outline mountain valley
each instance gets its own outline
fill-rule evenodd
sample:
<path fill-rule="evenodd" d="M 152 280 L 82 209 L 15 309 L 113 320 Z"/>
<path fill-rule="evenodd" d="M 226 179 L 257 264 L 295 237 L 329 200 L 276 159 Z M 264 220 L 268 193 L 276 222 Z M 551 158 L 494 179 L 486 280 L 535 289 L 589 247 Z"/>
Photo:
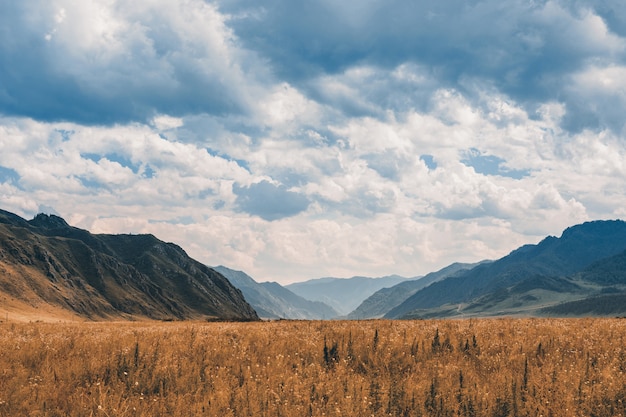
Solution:
<path fill-rule="evenodd" d="M 244 272 L 222 266 L 211 268 L 189 257 L 182 248 L 172 243 L 166 243 L 151 235 L 118 235 L 96 234 L 71 226 L 58 216 L 41 214 L 28 221 L 14 214 L 0 210 L 0 314 L 20 320 L 44 319 L 81 320 L 233 320 L 286 319 L 309 320 L 348 319 L 408 319 L 516 316 L 559 317 L 597 316 L 626 316 L 626 222 L 619 220 L 589 222 L 567 228 L 560 237 L 548 236 L 537 244 L 524 245 L 498 260 L 470 264 L 456 263 L 421 277 L 406 278 L 395 275 L 384 277 L 323 278 L 283 285 L 275 282 L 258 283 Z"/>

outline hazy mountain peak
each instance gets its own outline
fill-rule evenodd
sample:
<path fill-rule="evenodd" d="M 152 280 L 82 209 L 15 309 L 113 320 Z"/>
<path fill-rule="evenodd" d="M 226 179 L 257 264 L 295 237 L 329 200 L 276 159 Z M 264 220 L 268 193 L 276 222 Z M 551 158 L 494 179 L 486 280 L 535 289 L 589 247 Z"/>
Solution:
<path fill-rule="evenodd" d="M 304 298 L 313 301 L 321 301 L 331 306 L 341 314 L 346 315 L 353 310 L 367 298 L 374 293 L 382 288 L 390 287 L 408 279 L 397 275 L 391 275 L 378 278 L 356 276 L 349 278 L 334 278 L 328 277 L 290 284 L 285 287 Z"/>
<path fill-rule="evenodd" d="M 270 282 L 258 283 L 251 277 L 244 272 L 235 270 L 221 265 L 213 268 L 228 278 L 233 285 L 241 290 L 247 300 L 255 309 L 261 317 L 273 319 L 281 318 L 294 319 L 330 319 L 339 315 L 333 308 L 324 303 L 307 300 L 294 293 L 276 282 Z"/>
<path fill-rule="evenodd" d="M 474 264 L 469 264 L 456 262 L 441 269 L 421 277 L 403 281 L 393 286 L 386 288 L 382 288 L 363 301 L 357 308 L 347 316 L 351 319 L 356 319 L 379 318 L 383 316 L 395 307 L 399 305 L 419 290 L 435 282 L 470 269 L 478 265 L 490 262 L 491 261 L 484 261 Z"/>

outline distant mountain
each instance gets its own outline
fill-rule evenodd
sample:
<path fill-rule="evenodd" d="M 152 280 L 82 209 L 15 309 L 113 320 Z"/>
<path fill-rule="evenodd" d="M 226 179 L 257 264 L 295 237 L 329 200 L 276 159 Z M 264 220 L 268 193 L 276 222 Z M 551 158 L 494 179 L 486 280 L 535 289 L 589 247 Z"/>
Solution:
<path fill-rule="evenodd" d="M 549 237 L 536 245 L 526 245 L 495 262 L 479 266 L 465 273 L 436 282 L 414 294 L 397 307 L 388 312 L 385 317 L 392 318 L 469 316 L 511 314 L 540 314 L 540 309 L 546 312 L 555 311 L 548 308 L 563 303 L 594 297 L 611 287 L 619 293 L 621 289 L 622 273 L 626 260 L 620 257 L 626 246 L 626 222 L 617 220 L 589 222 L 566 229 L 560 238 Z M 620 284 L 613 285 L 613 280 Z"/>
<path fill-rule="evenodd" d="M 233 285 L 241 290 L 245 298 L 252 306 L 262 318 L 275 319 L 281 318 L 290 319 L 329 319 L 339 316 L 337 312 L 329 306 L 321 302 L 307 300 L 299 296 L 277 283 L 273 282 L 258 283 L 252 278 L 244 272 L 235 270 L 222 266 L 212 268 L 228 278 Z"/>
<path fill-rule="evenodd" d="M 347 315 L 357 307 L 367 298 L 374 293 L 382 288 L 393 286 L 407 279 L 397 275 L 395 275 L 378 278 L 361 277 L 343 278 L 320 278 L 286 285 L 285 287 L 294 293 L 306 299 L 313 301 L 320 301 L 332 307 L 343 316 Z"/>
<path fill-rule="evenodd" d="M 232 286 L 224 276 L 189 257 L 180 246 L 164 242 L 151 235 L 118 235 L 96 234 L 70 226 L 59 216 L 40 214 L 29 222 L 14 214 L 0 210 L 0 296 L 5 308 L 16 314 L 35 314 L 39 311 L 53 311 L 64 316 L 91 319 L 130 319 L 143 318 L 165 320 L 194 319 L 258 320 L 257 314 L 244 299 L 241 291 Z"/>
<path fill-rule="evenodd" d="M 449 311 L 448 315 L 503 315 L 570 316 L 626 316 L 626 279 L 626 250 L 617 255 L 598 260 L 582 271 L 567 277 L 544 276 L 540 275 L 529 277 L 510 287 L 502 288 L 477 299 L 455 311 Z M 409 314 L 420 316 L 420 312 L 415 311 Z"/>
<path fill-rule="evenodd" d="M 468 270 L 482 263 L 469 264 L 465 263 L 454 263 L 438 271 L 430 273 L 421 278 L 413 279 L 401 282 L 392 287 L 380 289 L 366 299 L 353 311 L 346 317 L 349 319 L 360 319 L 381 318 L 391 310 L 401 304 L 412 295 L 423 288 L 433 283 Z"/>

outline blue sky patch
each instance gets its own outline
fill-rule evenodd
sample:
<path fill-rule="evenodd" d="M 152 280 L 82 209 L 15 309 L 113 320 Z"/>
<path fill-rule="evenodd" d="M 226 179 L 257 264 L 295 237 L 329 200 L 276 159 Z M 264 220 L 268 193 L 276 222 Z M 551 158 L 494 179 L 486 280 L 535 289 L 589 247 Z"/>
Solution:
<path fill-rule="evenodd" d="M 0 183 L 5 183 L 7 182 L 12 184 L 16 186 L 20 179 L 20 176 L 14 169 L 1 166 L 0 167 Z"/>
<path fill-rule="evenodd" d="M 90 178 L 83 176 L 77 176 L 78 179 L 84 187 L 92 189 L 98 189 L 103 187 L 103 184 L 96 180 L 92 178 Z"/>
<path fill-rule="evenodd" d="M 156 172 L 149 164 L 146 164 L 143 170 L 143 177 L 149 179 L 153 178 L 155 176 Z"/>
<path fill-rule="evenodd" d="M 433 155 L 429 155 L 425 154 L 427 155 L 421 155 L 420 158 L 425 164 L 429 170 L 435 170 L 438 166 L 434 159 Z"/>
<path fill-rule="evenodd" d="M 460 161 L 465 165 L 473 168 L 476 173 L 487 175 L 494 175 L 512 178 L 518 180 L 530 175 L 530 170 L 514 170 L 510 169 L 505 166 L 506 160 L 494 155 L 483 154 L 477 148 L 471 148 L 466 153 L 465 157 Z"/>
<path fill-rule="evenodd" d="M 60 134 L 61 137 L 63 142 L 65 142 L 69 141 L 71 137 L 75 132 L 74 130 L 59 129 L 55 129 L 56 132 Z"/>

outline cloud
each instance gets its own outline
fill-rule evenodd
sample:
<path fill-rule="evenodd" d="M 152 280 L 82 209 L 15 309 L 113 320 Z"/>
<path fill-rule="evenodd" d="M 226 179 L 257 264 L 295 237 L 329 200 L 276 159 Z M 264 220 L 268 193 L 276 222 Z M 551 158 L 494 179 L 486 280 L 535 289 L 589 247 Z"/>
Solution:
<path fill-rule="evenodd" d="M 575 132 L 585 128 L 622 130 L 623 123 L 612 105 L 590 109 L 581 79 L 585 73 L 606 71 L 625 65 L 626 43 L 623 30 L 626 14 L 619 2 L 606 1 L 599 3 L 547 1 L 529 3 L 521 0 L 473 2 L 416 3 L 405 0 L 336 3 L 320 0 L 302 4 L 278 0 L 262 6 L 246 0 L 230 0 L 217 5 L 199 0 L 184 2 L 107 2 L 92 0 L 75 5 L 64 1 L 3 4 L 0 77 L 5 81 L 0 89 L 0 111 L 6 114 L 28 116 L 43 120 L 64 120 L 93 124 L 154 120 L 158 117 L 179 117 L 204 113 L 228 118 L 233 115 L 248 115 L 262 104 L 268 124 L 286 117 L 308 100 L 331 106 L 349 116 L 386 117 L 386 111 L 425 110 L 434 89 L 460 90 L 469 101 L 478 100 L 477 93 L 488 85 L 531 109 L 551 100 L 564 100 L 567 110 L 562 127 Z M 280 84 L 289 89 L 281 94 Z"/>
<path fill-rule="evenodd" d="M 327 275 L 419 275 L 453 262 L 494 258 L 584 220 L 624 216 L 626 165 L 624 114 L 626 7 L 619 1 L 510 0 L 418 2 L 403 0 L 263 2 L 228 0 L 217 3 L 198 0 L 133 2 L 90 0 L 81 2 L 37 1 L 0 3 L 0 195 L 4 208 L 30 217 L 42 208 L 62 214 L 72 224 L 101 233 L 150 233 L 179 244 L 205 264 L 224 264 L 245 270 L 256 278 L 287 281 Z"/>
<path fill-rule="evenodd" d="M 570 86 L 563 92 L 569 96 L 567 117 L 565 121 L 569 128 L 580 131 L 586 128 L 593 128 L 597 129 L 605 127 L 617 132 L 623 133 L 625 128 L 622 111 L 626 106 L 625 94 L 626 90 L 626 65 L 611 65 L 605 66 L 591 65 L 570 76 Z"/>
<path fill-rule="evenodd" d="M 108 128 L 83 127 L 72 124 L 57 124 L 53 125 L 25 120 L 11 122 L 5 119 L 0 130 L 0 145 L 2 149 L 0 165 L 15 172 L 19 177 L 16 185 L 41 198 L 46 198 L 47 193 L 57 193 L 72 200 L 83 199 L 83 194 L 88 195 L 93 204 L 101 204 L 114 198 L 119 205 L 150 204 L 166 199 L 168 205 L 184 207 L 186 198 L 212 195 L 211 199 L 227 202 L 234 201 L 231 184 L 236 181 L 245 182 L 250 181 L 250 173 L 236 162 L 211 154 L 207 150 L 194 145 L 171 141 L 162 137 L 148 126 L 133 125 L 125 127 Z"/>
<path fill-rule="evenodd" d="M 233 191 L 237 195 L 236 202 L 240 210 L 261 217 L 262 219 L 271 221 L 293 216 L 307 209 L 310 202 L 306 197 L 296 192 L 290 191 L 283 186 L 277 186 L 267 181 L 262 181 L 246 187 L 235 185 Z"/>
<path fill-rule="evenodd" d="M 382 108 L 421 107 L 424 96 L 418 92 L 413 99 L 400 88 L 403 80 L 375 74 L 362 68 L 382 68 L 384 73 L 394 68 L 421 68 L 422 88 L 435 85 L 472 94 L 476 82 L 489 84 L 503 93 L 532 107 L 542 102 L 564 98 L 570 76 L 584 69 L 591 62 L 602 62 L 606 65 L 623 63 L 625 58 L 624 24 L 626 20 L 623 6 L 609 1 L 599 3 L 551 1 L 529 2 L 519 0 L 471 2 L 451 1 L 429 3 L 398 0 L 382 3 L 374 0 L 366 3 L 345 2 L 340 5 L 323 1 L 300 3 L 276 1 L 262 8 L 252 1 L 227 1 L 222 8 L 241 17 L 231 20 L 231 26 L 243 44 L 268 59 L 276 73 L 316 98 L 339 107 L 354 115 L 376 115 L 375 103 L 383 103 Z M 576 105 L 575 97 L 567 98 L 571 117 L 566 120 L 568 128 L 575 128 L 571 121 L 578 120 L 583 109 Z M 377 86 L 389 86 L 396 83 L 393 93 L 382 94 Z M 598 127 L 591 118 L 584 126 Z M 368 94 L 371 100 L 363 100 L 363 94 Z M 401 99 L 394 98 L 399 92 Z"/>
<path fill-rule="evenodd" d="M 153 118 L 152 123 L 157 129 L 162 131 L 165 130 L 175 129 L 180 127 L 184 125 L 182 118 L 173 117 L 166 115 L 160 115 Z"/>
<path fill-rule="evenodd" d="M 32 117 L 50 121 L 63 120 L 91 124 L 109 124 L 133 121 L 148 121 L 159 114 L 174 117 L 197 113 L 224 114 L 247 112 L 253 95 L 254 83 L 246 80 L 245 66 L 253 59 L 237 47 L 236 40 L 226 21 L 215 5 L 199 0 L 183 2 L 156 1 L 150 2 L 107 2 L 93 0 L 77 3 L 64 0 L 21 2 L 3 5 L 0 20 L 3 30 L 0 45 L 0 77 L 3 81 L 0 91 L 0 111 L 6 114 Z M 263 72 L 261 66 L 254 71 Z"/>
<path fill-rule="evenodd" d="M 264 277 L 288 280 L 290 276 L 313 274 L 315 264 L 331 273 L 382 271 L 414 275 L 416 269 L 461 259 L 468 260 L 492 257 L 534 239 L 622 206 L 625 198 L 617 190 L 623 182 L 623 143 L 608 131 L 600 137 L 590 132 L 572 135 L 558 128 L 564 109 L 559 105 L 548 103 L 530 115 L 517 102 L 488 90 L 476 106 L 459 92 L 447 89 L 432 92 L 427 110 L 388 114 L 387 118 L 355 117 L 338 118 L 330 128 L 334 140 L 327 140 L 315 129 L 327 115 L 324 107 L 319 107 L 318 120 L 300 125 L 298 116 L 272 126 L 257 137 L 246 138 L 224 126 L 221 134 L 210 138 L 211 146 L 219 150 L 204 148 L 201 139 L 188 143 L 178 140 L 190 127 L 186 118 L 174 121 L 172 127 L 154 124 L 91 127 L 78 124 L 37 122 L 29 119 L 2 118 L 0 165 L 16 172 L 18 189 L 7 182 L 2 187 L 3 200 L 20 213 L 32 214 L 44 203 L 81 227 L 110 232 L 152 233 L 180 244 L 207 263 L 228 263 Z M 468 236 L 469 225 L 485 225 L 495 233 L 492 242 L 481 242 L 478 231 Z M 453 236 L 459 247 L 449 248 L 435 233 Z M 464 163 L 492 163 L 491 170 L 475 170 Z M 502 175 L 511 171 L 530 172 L 518 180 Z M 333 230 L 342 236 L 331 240 Z"/>

